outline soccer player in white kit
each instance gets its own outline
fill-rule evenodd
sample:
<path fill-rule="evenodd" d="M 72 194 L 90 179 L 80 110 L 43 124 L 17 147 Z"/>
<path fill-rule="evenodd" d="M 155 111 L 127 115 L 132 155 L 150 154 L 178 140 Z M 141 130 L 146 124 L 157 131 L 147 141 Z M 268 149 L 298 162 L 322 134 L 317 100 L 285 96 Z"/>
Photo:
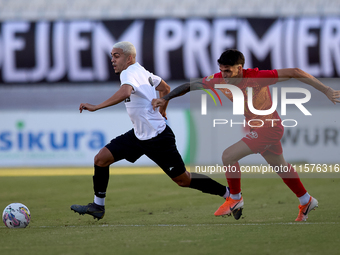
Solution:
<path fill-rule="evenodd" d="M 229 196 L 229 191 L 227 187 L 204 175 L 188 172 L 178 151 L 175 142 L 175 137 L 172 131 L 165 121 L 167 104 L 154 111 L 151 103 L 152 99 L 157 97 L 157 90 L 160 97 L 167 95 L 170 91 L 168 84 L 159 77 L 149 72 L 136 61 L 136 51 L 134 46 L 129 42 L 118 42 L 113 47 L 111 54 L 112 57 L 111 62 L 116 74 L 120 75 L 121 87 L 115 94 L 105 101 L 97 105 L 85 103 L 81 103 L 79 109 L 81 113 L 83 110 L 94 111 L 117 104 L 124 101 L 129 116 L 133 124 L 133 129 L 115 138 L 109 143 L 101 149 L 94 159 L 94 167 L 93 186 L 95 195 L 93 203 L 86 205 L 72 205 L 70 210 L 83 214 L 88 214 L 99 220 L 104 217 L 105 211 L 105 200 L 109 177 L 109 166 L 113 163 L 123 159 L 133 163 L 143 155 L 147 156 L 163 169 L 168 176 L 181 187 L 188 187 L 202 191 L 202 192 L 220 196 L 225 198 Z"/>

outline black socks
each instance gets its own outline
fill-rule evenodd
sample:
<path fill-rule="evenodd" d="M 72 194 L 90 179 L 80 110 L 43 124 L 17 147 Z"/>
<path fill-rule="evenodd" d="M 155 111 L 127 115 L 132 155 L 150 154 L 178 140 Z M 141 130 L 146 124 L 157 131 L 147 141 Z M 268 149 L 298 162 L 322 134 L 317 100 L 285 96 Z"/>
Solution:
<path fill-rule="evenodd" d="M 191 188 L 199 190 L 205 193 L 222 196 L 223 197 L 226 192 L 226 186 L 219 183 L 207 176 L 201 174 L 195 173 L 191 173 L 191 182 L 189 186 Z M 93 187 L 96 196 L 100 198 L 105 198 L 109 179 L 109 166 L 105 167 L 101 167 L 94 165 Z"/>
<path fill-rule="evenodd" d="M 226 186 L 223 185 L 219 183 L 207 176 L 201 174 L 195 173 L 191 173 L 191 182 L 189 186 L 191 188 L 199 190 L 205 193 L 207 193 L 215 195 L 224 196 L 226 192 Z"/>
<path fill-rule="evenodd" d="M 103 198 L 106 196 L 106 192 L 108 184 L 109 178 L 109 166 L 105 167 L 100 167 L 96 165 L 94 165 L 93 187 L 94 189 L 95 195 L 98 197 Z"/>

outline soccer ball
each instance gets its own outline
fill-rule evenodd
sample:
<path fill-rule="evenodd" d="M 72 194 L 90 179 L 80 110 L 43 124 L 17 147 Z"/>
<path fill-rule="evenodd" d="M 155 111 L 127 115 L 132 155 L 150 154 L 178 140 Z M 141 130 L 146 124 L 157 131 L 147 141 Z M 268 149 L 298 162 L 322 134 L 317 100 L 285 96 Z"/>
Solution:
<path fill-rule="evenodd" d="M 4 224 L 9 228 L 23 228 L 27 227 L 29 223 L 31 218 L 29 209 L 26 206 L 21 203 L 11 203 L 4 209 L 2 217 Z"/>

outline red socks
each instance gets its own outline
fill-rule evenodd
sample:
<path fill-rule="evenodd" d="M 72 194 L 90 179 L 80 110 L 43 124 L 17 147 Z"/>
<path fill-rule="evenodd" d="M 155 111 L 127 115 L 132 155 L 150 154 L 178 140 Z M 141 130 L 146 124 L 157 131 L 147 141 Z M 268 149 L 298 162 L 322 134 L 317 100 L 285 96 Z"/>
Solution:
<path fill-rule="evenodd" d="M 293 167 L 289 164 L 288 163 L 289 171 L 290 172 L 283 173 L 279 173 L 279 175 L 282 179 L 285 184 L 295 193 L 297 197 L 299 197 L 303 196 L 307 192 L 302 183 L 298 175 L 298 174 Z"/>
<path fill-rule="evenodd" d="M 238 162 L 231 166 L 225 166 L 226 168 L 225 176 L 226 176 L 230 192 L 230 194 L 237 194 L 241 192 L 241 173 L 239 164 Z"/>
<path fill-rule="evenodd" d="M 293 167 L 289 164 L 288 163 L 289 171 L 290 172 L 278 173 L 278 174 L 282 179 L 285 184 L 292 190 L 297 197 L 299 197 L 303 196 L 307 192 L 302 183 L 298 175 L 298 174 Z M 225 174 L 228 184 L 230 190 L 230 194 L 237 194 L 241 192 L 241 173 L 239 164 L 238 162 L 231 166 L 229 167 L 225 166 L 226 170 Z"/>

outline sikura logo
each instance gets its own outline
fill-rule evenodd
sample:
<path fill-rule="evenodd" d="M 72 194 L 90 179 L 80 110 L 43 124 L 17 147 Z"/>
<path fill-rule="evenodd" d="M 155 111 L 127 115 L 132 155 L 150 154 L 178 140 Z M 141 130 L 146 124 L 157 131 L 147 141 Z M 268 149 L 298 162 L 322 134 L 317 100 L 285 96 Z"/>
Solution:
<path fill-rule="evenodd" d="M 97 150 L 105 145 L 105 134 L 99 130 L 88 131 L 84 130 L 72 131 L 68 130 L 61 131 L 41 129 L 40 131 L 25 130 L 25 123 L 22 121 L 18 121 L 16 125 L 17 130 L 0 130 L 0 152 L 11 152 L 16 151 L 35 152 L 64 151 L 81 151 L 84 147 L 93 150 Z"/>
<path fill-rule="evenodd" d="M 303 88 L 293 87 L 281 87 L 281 115 L 285 116 L 287 113 L 286 109 L 288 104 L 295 105 L 304 115 L 309 116 L 313 115 L 302 105 L 308 102 L 311 98 L 311 94 L 309 90 Z M 228 84 L 215 84 L 213 88 L 222 89 L 228 89 L 233 97 L 233 115 L 244 115 L 244 109 L 245 105 L 243 93 L 241 89 L 234 85 Z M 272 94 L 272 105 L 270 109 L 262 110 L 255 109 L 253 105 L 253 87 L 247 87 L 247 105 L 249 110 L 254 114 L 259 116 L 263 116 L 272 114 L 277 108 L 278 102 L 278 91 L 277 87 L 273 87 Z M 260 119 L 252 119 L 247 122 L 248 126 L 253 127 L 260 127 L 264 125 L 264 121 Z M 201 115 L 207 115 L 207 104 L 206 95 L 202 95 L 201 100 Z M 294 127 L 297 125 L 297 121 L 293 119 L 285 119 L 280 122 L 285 127 Z M 291 99 L 287 98 L 287 93 L 301 93 L 306 97 L 295 99 Z M 213 124 L 214 128 L 217 125 L 230 123 L 225 119 L 214 119 Z M 271 126 L 273 127 L 275 122 L 281 120 L 277 119 L 265 119 L 265 121 L 271 122 Z M 245 126 L 246 122 L 244 120 L 242 123 L 238 122 L 234 122 L 234 124 L 242 124 Z M 261 125 L 251 125 L 256 122 L 258 124 L 260 121 Z M 293 125 L 284 124 L 288 122 L 293 122 Z M 234 121 L 230 120 L 231 127 Z M 208 94 L 212 97 L 210 93 Z"/>

